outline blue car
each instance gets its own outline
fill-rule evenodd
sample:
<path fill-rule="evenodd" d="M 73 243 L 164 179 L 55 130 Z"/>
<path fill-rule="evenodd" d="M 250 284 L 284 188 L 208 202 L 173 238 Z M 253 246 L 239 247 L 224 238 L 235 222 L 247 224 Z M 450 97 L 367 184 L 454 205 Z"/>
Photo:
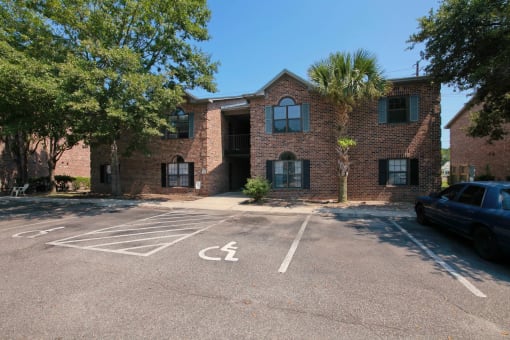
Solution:
<path fill-rule="evenodd" d="M 439 193 L 432 193 L 427 196 L 417 197 L 415 204 L 415 209 L 417 220 L 420 224 L 427 224 L 431 222 L 456 232 L 472 240 L 477 253 L 483 258 L 489 260 L 496 260 L 504 254 L 510 254 L 510 182 L 466 182 L 452 185 Z"/>

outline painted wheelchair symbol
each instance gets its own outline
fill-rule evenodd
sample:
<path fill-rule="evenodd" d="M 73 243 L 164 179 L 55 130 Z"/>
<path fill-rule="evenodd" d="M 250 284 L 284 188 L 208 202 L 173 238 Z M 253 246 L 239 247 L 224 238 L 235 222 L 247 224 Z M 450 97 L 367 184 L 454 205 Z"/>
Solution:
<path fill-rule="evenodd" d="M 21 237 L 28 238 L 35 238 L 44 235 L 48 234 L 49 232 L 62 229 L 66 228 L 64 227 L 55 227 L 57 228 L 53 228 L 44 230 L 34 230 L 22 232 L 12 235 L 13 238 L 23 238 Z"/>
<path fill-rule="evenodd" d="M 235 262 L 239 259 L 234 257 L 234 256 L 238 247 L 235 246 L 236 242 L 233 241 L 220 248 L 220 246 L 214 246 L 203 249 L 199 252 L 199 256 L 203 259 L 211 261 L 221 261 L 222 259 L 221 257 L 215 257 L 207 256 L 206 253 L 207 252 L 214 249 L 219 249 L 222 251 L 227 252 L 227 253 L 223 259 L 225 260 L 226 261 L 230 261 Z"/>

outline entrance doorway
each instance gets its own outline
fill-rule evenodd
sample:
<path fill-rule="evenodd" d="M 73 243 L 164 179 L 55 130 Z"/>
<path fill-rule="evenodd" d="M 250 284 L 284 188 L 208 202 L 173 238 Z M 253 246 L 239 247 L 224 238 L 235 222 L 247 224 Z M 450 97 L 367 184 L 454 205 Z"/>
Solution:
<path fill-rule="evenodd" d="M 239 157 L 229 157 L 229 191 L 238 191 L 242 190 L 247 181 L 250 176 L 250 163 L 249 158 Z"/>

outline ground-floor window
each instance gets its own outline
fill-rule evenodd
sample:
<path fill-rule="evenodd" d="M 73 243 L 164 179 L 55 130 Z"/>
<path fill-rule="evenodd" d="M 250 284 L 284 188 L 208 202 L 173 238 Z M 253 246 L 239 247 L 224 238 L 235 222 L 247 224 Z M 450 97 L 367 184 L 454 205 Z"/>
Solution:
<path fill-rule="evenodd" d="M 302 161 L 274 161 L 274 188 L 302 188 Z"/>
<path fill-rule="evenodd" d="M 184 162 L 184 159 L 178 155 L 172 163 L 161 163 L 162 183 L 162 187 L 194 187 L 194 163 Z"/>
<path fill-rule="evenodd" d="M 419 185 L 419 172 L 418 159 L 379 159 L 379 185 Z"/>
<path fill-rule="evenodd" d="M 310 160 L 297 160 L 294 154 L 290 152 L 285 152 L 280 155 L 279 160 L 268 160 L 266 165 L 267 167 L 267 178 L 272 184 L 272 188 L 276 189 L 295 188 L 299 188 L 310 189 Z"/>

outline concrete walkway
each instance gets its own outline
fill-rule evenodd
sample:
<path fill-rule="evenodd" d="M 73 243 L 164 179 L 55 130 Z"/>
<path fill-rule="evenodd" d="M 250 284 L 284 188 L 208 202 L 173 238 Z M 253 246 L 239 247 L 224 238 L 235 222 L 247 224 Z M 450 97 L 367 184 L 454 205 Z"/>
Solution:
<path fill-rule="evenodd" d="M 225 193 L 218 195 L 200 198 L 195 200 L 141 200 L 98 198 L 58 198 L 31 196 L 21 197 L 2 196 L 0 200 L 21 200 L 39 202 L 45 201 L 62 202 L 69 204 L 89 203 L 104 207 L 138 206 L 171 209 L 179 208 L 234 211 L 260 212 L 294 214 L 336 214 L 354 216 L 402 217 L 407 218 L 414 218 L 415 215 L 412 203 L 397 203 L 366 201 L 368 202 L 349 202 L 344 204 L 334 203 L 309 203 L 300 201 L 294 202 L 279 200 L 269 200 L 262 204 L 250 203 L 249 198 L 241 193 Z"/>

